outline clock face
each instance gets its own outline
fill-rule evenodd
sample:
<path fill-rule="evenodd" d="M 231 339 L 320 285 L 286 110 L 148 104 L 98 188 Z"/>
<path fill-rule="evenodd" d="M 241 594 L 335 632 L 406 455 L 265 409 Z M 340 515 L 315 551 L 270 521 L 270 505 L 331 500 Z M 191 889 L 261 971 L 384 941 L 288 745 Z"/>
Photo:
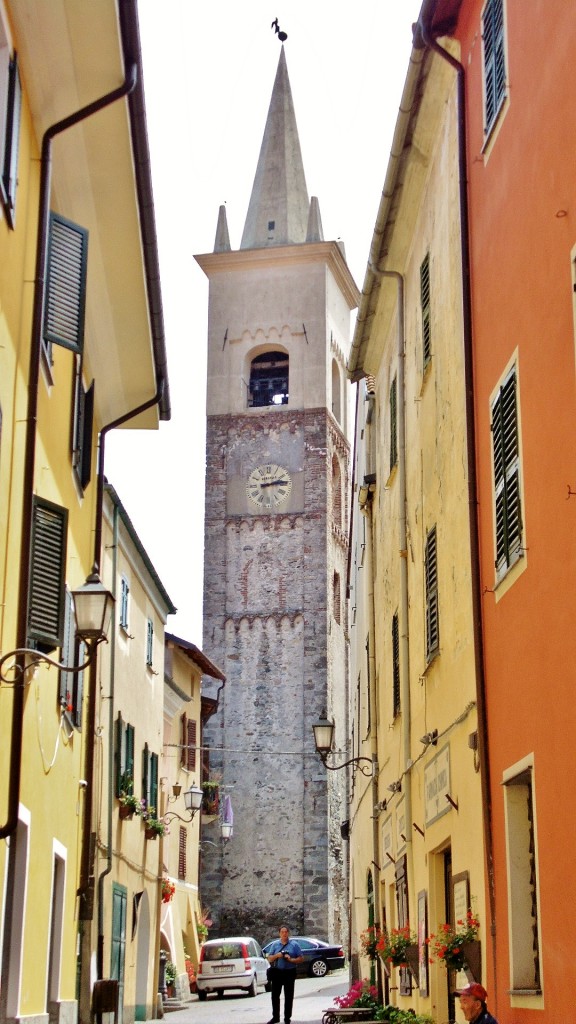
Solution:
<path fill-rule="evenodd" d="M 276 464 L 270 463 L 256 467 L 250 474 L 246 488 L 248 497 L 257 507 L 267 510 L 273 509 L 281 505 L 289 497 L 292 487 L 292 483 L 289 471 Z"/>

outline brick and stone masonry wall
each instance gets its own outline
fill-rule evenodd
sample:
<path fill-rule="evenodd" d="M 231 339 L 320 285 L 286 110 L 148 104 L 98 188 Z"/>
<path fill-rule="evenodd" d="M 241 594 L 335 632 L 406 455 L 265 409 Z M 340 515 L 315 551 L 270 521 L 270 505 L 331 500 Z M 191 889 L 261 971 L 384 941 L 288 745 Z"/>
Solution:
<path fill-rule="evenodd" d="M 218 844 L 202 846 L 201 896 L 215 923 L 214 934 L 249 932 L 264 942 L 275 935 L 279 921 L 286 920 L 293 931 L 341 938 L 346 921 L 345 862 L 339 827 L 345 805 L 345 773 L 327 773 L 314 752 L 312 724 L 324 707 L 347 698 L 344 641 L 345 618 L 337 625 L 331 606 L 334 565 L 338 565 L 344 585 L 346 553 L 344 540 L 330 529 L 328 510 L 333 451 L 342 446 L 325 410 L 302 412 L 266 410 L 266 417 L 226 416 L 208 418 L 207 460 L 204 646 L 227 675 L 218 711 L 208 723 L 204 738 L 211 746 L 210 765 L 222 773 L 224 789 L 231 796 L 235 816 L 233 840 L 222 849 L 215 824 L 204 825 L 203 838 Z M 227 493 L 233 475 L 244 478 L 255 465 L 272 460 L 294 472 L 304 471 L 303 507 L 273 514 L 230 514 Z"/>

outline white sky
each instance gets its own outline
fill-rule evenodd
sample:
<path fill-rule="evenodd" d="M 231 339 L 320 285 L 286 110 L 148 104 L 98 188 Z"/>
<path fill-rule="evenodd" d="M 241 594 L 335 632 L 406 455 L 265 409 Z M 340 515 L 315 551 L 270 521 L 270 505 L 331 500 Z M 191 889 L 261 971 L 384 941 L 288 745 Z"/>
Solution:
<path fill-rule="evenodd" d="M 151 154 L 173 419 L 155 432 L 120 430 L 108 435 L 105 473 L 117 491 L 178 613 L 168 620 L 168 630 L 202 647 L 203 530 L 205 453 L 205 385 L 208 283 L 192 256 L 213 250 L 219 204 L 226 203 L 232 249 L 239 248 L 281 45 L 270 26 L 275 17 L 288 36 L 285 47 L 309 195 L 318 195 L 325 239 L 343 239 L 351 272 L 361 289 L 411 50 L 411 25 L 417 18 L 422 0 L 357 0 L 336 5 L 325 0 L 177 0 L 139 0 L 149 141 Z"/>

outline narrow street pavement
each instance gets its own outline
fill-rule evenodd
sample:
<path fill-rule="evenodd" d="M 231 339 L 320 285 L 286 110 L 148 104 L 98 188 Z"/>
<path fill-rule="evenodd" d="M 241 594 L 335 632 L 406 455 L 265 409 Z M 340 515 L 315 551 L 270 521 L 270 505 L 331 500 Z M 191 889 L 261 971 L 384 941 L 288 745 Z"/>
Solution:
<path fill-rule="evenodd" d="M 222 1024 L 229 1022 L 240 1024 L 265 1024 L 271 1018 L 271 1002 L 269 993 L 259 993 L 254 999 L 238 992 L 227 992 L 222 999 L 212 996 L 201 1003 L 195 994 L 190 1004 L 184 1009 L 168 1013 L 164 1017 L 165 1024 Z M 322 979 L 306 978 L 297 980 L 296 984 L 293 1015 L 293 1024 L 320 1024 L 323 1011 L 333 1004 L 334 998 L 348 991 L 349 985 L 348 967 L 332 973 Z"/>

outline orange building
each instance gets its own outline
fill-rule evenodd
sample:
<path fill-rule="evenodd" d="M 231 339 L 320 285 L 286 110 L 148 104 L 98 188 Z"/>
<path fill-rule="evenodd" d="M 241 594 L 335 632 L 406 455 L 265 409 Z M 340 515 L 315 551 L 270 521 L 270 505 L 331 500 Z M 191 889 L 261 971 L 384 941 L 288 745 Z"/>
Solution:
<path fill-rule="evenodd" d="M 576 655 L 574 584 L 576 566 L 575 309 L 576 255 L 576 108 L 574 103 L 576 27 L 573 5 L 565 0 L 463 0 L 452 36 L 458 41 L 465 84 L 471 298 L 470 319 L 473 354 L 479 524 L 479 584 L 483 623 L 485 712 L 491 813 L 488 848 L 488 885 L 492 891 L 493 948 L 486 948 L 485 974 L 490 1010 L 502 1024 L 528 1024 L 565 1019 L 566 990 L 575 975 L 569 934 L 576 897 L 576 876 L 570 829 L 576 807 L 573 782 L 576 773 L 574 679 Z"/>

